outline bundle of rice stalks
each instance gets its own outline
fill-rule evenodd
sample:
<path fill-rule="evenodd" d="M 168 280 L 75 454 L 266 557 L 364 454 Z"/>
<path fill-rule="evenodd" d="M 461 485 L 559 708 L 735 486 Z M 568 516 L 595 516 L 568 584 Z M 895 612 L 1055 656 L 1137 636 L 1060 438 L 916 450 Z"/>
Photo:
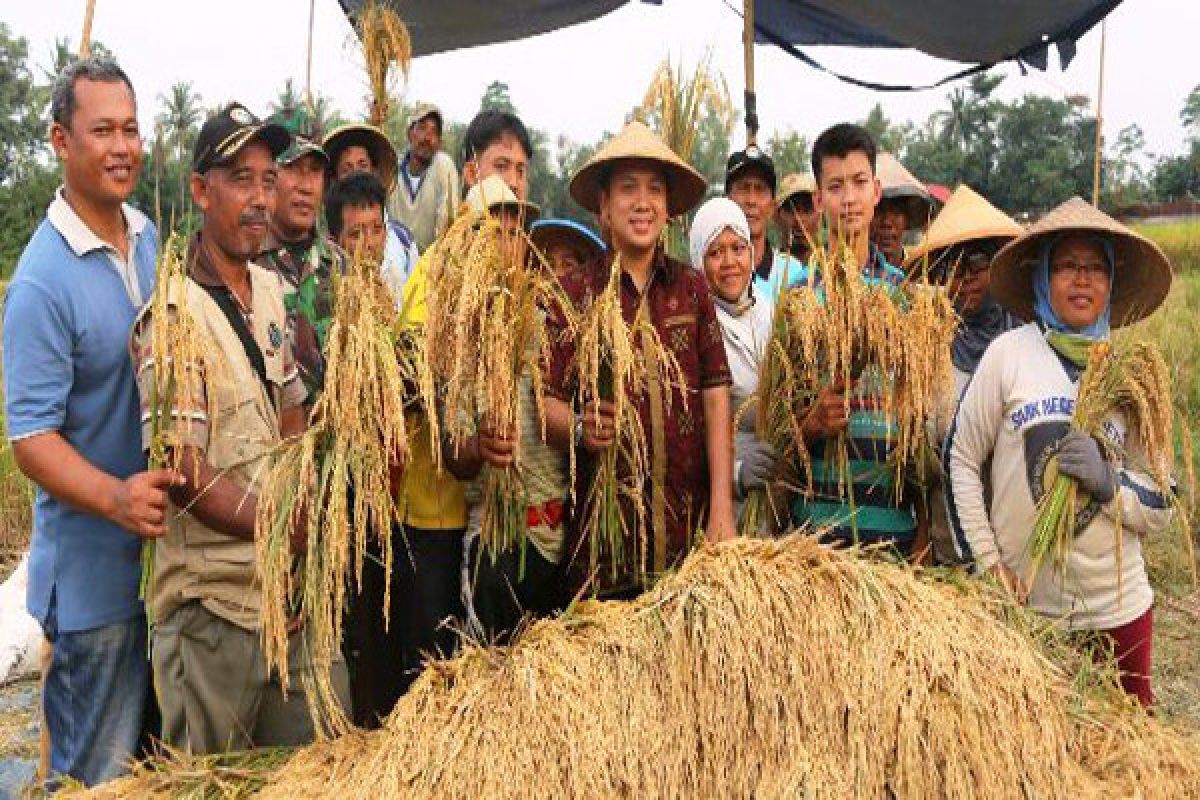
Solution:
<path fill-rule="evenodd" d="M 668 57 L 656 69 L 637 113 L 681 159 L 688 163 L 694 163 L 694 150 L 703 125 L 715 122 L 726 141 L 732 130 L 735 112 L 724 76 L 712 69 L 711 54 L 699 61 L 690 76 L 685 73 L 683 63 L 673 64 Z M 687 225 L 681 220 L 674 220 L 665 227 L 663 236 L 670 252 L 687 260 Z"/>
<path fill-rule="evenodd" d="M 673 65 L 668 57 L 656 70 L 642 101 L 641 115 L 657 132 L 662 139 L 680 158 L 690 163 L 701 123 L 708 118 L 715 118 L 727 135 L 731 131 L 734 120 L 734 112 L 727 84 L 723 76 L 713 72 L 710 55 L 698 62 L 690 77 L 685 74 L 682 62 Z"/>
<path fill-rule="evenodd" d="M 394 304 L 375 263 L 355 257 L 345 274 L 335 278 L 332 321 L 326 339 L 326 379 L 306 433 L 282 445 L 273 455 L 259 494 L 256 524 L 256 558 L 262 589 L 262 633 L 267 664 L 287 680 L 289 631 L 297 614 L 302 617 L 311 669 L 306 672 L 306 687 L 315 718 L 334 731 L 344 731 L 349 724 L 328 682 L 329 668 L 341 645 L 346 588 L 359 585 L 368 542 L 373 537 L 382 551 L 385 573 L 390 576 L 394 558 L 390 536 L 391 524 L 400 517 L 391 492 L 390 465 L 404 462 L 409 446 L 403 406 L 418 373 L 412 349 L 398 346 Z M 291 542 L 296 528 L 302 532 L 303 552 L 297 565 Z"/>
<path fill-rule="evenodd" d="M 1169 499 L 1176 496 L 1172 479 L 1174 417 L 1170 374 L 1161 354 L 1150 342 L 1121 337 L 1112 342 L 1097 342 L 1091 346 L 1087 365 L 1081 378 L 1071 423 L 1073 427 L 1105 442 L 1106 447 L 1119 447 L 1104 435 L 1104 423 L 1115 415 L 1121 416 L 1129 427 L 1127 442 L 1135 443 L 1133 448 L 1125 447 L 1122 461 L 1151 477 L 1160 493 Z M 1034 573 L 1048 559 L 1056 569 L 1063 570 L 1075 536 L 1079 506 L 1079 486 L 1073 478 L 1057 472 L 1050 490 L 1039 501 L 1037 519 L 1028 547 Z M 1116 528 L 1116 553 L 1119 562 L 1123 537 L 1119 513 Z M 1188 494 L 1194 481 L 1189 452 L 1185 468 Z M 1195 559 L 1191 535 L 1185 535 L 1190 562 L 1194 567 Z M 1191 438 L 1185 430 L 1182 440 L 1187 448 Z M 1140 458 L 1133 458 L 1129 452 L 1136 452 Z"/>
<path fill-rule="evenodd" d="M 268 800 L 319 798 L 739 797 L 1064 799 L 1099 797 L 1182 798 L 1200 793 L 1200 743 L 1106 694 L 1082 694 L 1026 633 L 998 618 L 1022 613 L 982 590 L 943 583 L 926 574 L 824 548 L 807 536 L 780 540 L 736 540 L 702 548 L 650 593 L 632 603 L 585 603 L 560 618 L 536 623 L 508 650 L 469 648 L 453 661 L 432 663 L 380 731 L 316 744 L 299 752 L 256 796 Z"/>
<path fill-rule="evenodd" d="M 387 118 L 390 94 L 396 69 L 407 79 L 412 58 L 412 44 L 408 29 L 397 13 L 384 0 L 367 0 L 354 21 L 362 48 L 371 96 L 370 120 L 374 126 L 382 128 Z"/>
<path fill-rule="evenodd" d="M 578 372 L 579 409 L 603 400 L 614 404 L 615 441 L 599 458 L 589 484 L 584 526 L 588 547 L 589 573 L 594 575 L 603 563 L 610 562 L 613 579 L 628 562 L 627 546 L 636 545 L 636 578 L 643 582 L 647 574 L 650 532 L 646 511 L 646 484 L 665 479 L 653 469 L 648 437 L 635 400 L 656 392 L 661 399 L 663 418 L 670 414 L 676 387 L 684 387 L 685 379 L 672 351 L 665 347 L 648 317 L 639 315 L 631 326 L 623 318 L 620 295 L 621 258 L 614 257 L 605 287 L 581 314 L 576 339 L 576 368 Z M 666 536 L 665 531 L 655 530 L 654 536 Z"/>
<path fill-rule="evenodd" d="M 156 289 L 149 302 L 150 376 L 139 376 L 139 381 L 149 392 L 147 405 L 151 432 L 148 454 L 149 467 L 181 470 L 180 432 L 191 424 L 191 418 L 175 414 L 176 401 L 212 396 L 211 388 L 223 370 L 221 361 L 200 324 L 191 313 L 186 296 L 187 264 L 187 242 L 180 234 L 172 233 L 158 256 Z M 143 600 L 151 596 L 154 571 L 154 539 L 144 539 L 142 545 L 142 573 L 139 592 Z M 210 432 L 214 432 L 220 423 L 214 407 L 209 414 Z"/>
<path fill-rule="evenodd" d="M 809 492 L 812 488 L 813 462 L 800 431 L 802 422 L 822 387 L 855 387 L 845 393 L 847 414 L 854 394 L 888 416 L 896 431 L 890 440 L 897 495 L 904 490 L 906 473 L 925 468 L 926 426 L 952 382 L 950 347 L 958 322 L 951 300 L 941 288 L 913 283 L 900 287 L 865 279 L 851 249 L 838 239 L 812 252 L 810 286 L 785 289 L 778 299 L 774 332 L 761 368 L 758 396 L 758 435 L 792 458 L 807 476 Z M 850 492 L 849 453 L 845 433 L 825 449 L 823 469 L 836 475 L 840 493 Z M 748 499 L 742 522 L 743 533 L 755 530 L 767 501 L 762 491 Z"/>
<path fill-rule="evenodd" d="M 522 229 L 510 229 L 490 214 L 462 213 L 429 251 L 424 361 L 425 384 L 439 389 L 425 398 L 427 408 L 437 408 L 443 435 L 454 450 L 481 430 L 507 434 L 518 445 L 511 468 L 483 467 L 483 504 L 481 544 L 493 557 L 525 543 L 527 498 L 520 446 L 520 387 L 523 380 L 532 381 L 537 416 L 544 431 L 545 419 L 542 403 L 542 368 L 549 355 L 550 341 L 545 329 L 545 312 L 552 307 L 564 311 L 568 305 L 552 272 L 537 252 Z"/>

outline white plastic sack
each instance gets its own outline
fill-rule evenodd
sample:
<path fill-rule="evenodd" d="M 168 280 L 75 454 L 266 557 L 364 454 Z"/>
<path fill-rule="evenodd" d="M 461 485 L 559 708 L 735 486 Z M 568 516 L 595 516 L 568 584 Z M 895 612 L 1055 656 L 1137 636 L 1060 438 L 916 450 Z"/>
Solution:
<path fill-rule="evenodd" d="M 10 577 L 0 587 L 0 686 L 23 678 L 36 676 L 38 671 L 42 634 L 41 628 L 35 619 L 27 613 L 25 603 L 28 574 L 28 554 L 26 554 Z"/>

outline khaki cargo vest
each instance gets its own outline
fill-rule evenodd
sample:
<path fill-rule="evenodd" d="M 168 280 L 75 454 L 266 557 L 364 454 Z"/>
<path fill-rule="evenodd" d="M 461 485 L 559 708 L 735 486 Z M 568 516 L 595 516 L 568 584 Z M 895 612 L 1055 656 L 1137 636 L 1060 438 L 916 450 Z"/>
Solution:
<path fill-rule="evenodd" d="M 252 288 L 253 335 L 263 354 L 268 379 L 274 398 L 269 397 L 225 315 L 203 287 L 188 278 L 182 291 L 190 311 L 210 340 L 210 351 L 219 354 L 219 362 L 210 368 L 214 385 L 207 400 L 210 434 L 206 455 L 208 464 L 250 494 L 256 493 L 267 464 L 267 455 L 281 439 L 277 406 L 284 378 L 285 316 L 282 281 L 277 274 L 251 264 L 249 268 Z M 150 607 L 151 619 L 160 623 L 185 602 L 198 600 L 207 610 L 247 630 L 258 630 L 262 594 L 256 576 L 254 543 L 211 530 L 190 514 L 170 505 L 168 532 L 156 545 L 155 575 Z M 270 341 L 273 324 L 276 343 Z"/>

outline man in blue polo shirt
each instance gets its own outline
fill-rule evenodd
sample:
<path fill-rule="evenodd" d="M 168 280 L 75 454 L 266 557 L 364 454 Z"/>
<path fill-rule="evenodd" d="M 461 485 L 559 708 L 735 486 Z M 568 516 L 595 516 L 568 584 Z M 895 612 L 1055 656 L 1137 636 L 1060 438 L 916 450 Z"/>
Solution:
<path fill-rule="evenodd" d="M 64 182 L 22 255 L 6 297 L 3 339 L 7 430 L 19 468 L 37 485 L 27 604 L 53 646 L 53 660 L 46 674 L 43 705 L 51 742 L 51 786 L 63 775 L 90 785 L 118 776 L 133 755 L 142 729 L 148 678 L 146 622 L 139 592 L 141 539 L 165 534 L 166 488 L 183 477 L 166 470 L 147 471 L 141 447 L 139 401 L 127 344 L 135 315 L 154 289 L 157 233 L 145 216 L 124 203 L 134 189 L 143 157 L 133 89 L 127 75 L 109 59 L 85 59 L 66 68 L 53 86 L 51 141 L 63 166 Z"/>

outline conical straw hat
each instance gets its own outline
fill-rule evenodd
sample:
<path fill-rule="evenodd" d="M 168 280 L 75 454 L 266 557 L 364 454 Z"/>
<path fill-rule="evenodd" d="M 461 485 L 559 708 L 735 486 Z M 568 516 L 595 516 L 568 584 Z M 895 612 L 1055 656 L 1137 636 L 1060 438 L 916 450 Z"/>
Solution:
<path fill-rule="evenodd" d="M 1022 234 L 1024 229 L 1017 223 L 968 186 L 964 184 L 957 187 L 941 211 L 931 224 L 922 242 L 907 254 L 906 265 L 911 266 L 922 259 L 935 256 L 937 251 L 964 242 L 986 239 L 999 239 L 1010 240 Z"/>
<path fill-rule="evenodd" d="M 991 266 L 991 291 L 995 299 L 1011 311 L 1027 320 L 1034 319 L 1033 271 L 1042 248 L 1048 242 L 1067 233 L 1085 233 L 1096 234 L 1112 242 L 1116 260 L 1111 300 L 1111 323 L 1114 327 L 1131 324 L 1147 316 L 1160 306 L 1167 296 L 1172 280 L 1172 270 L 1168 259 L 1155 243 L 1118 222 L 1079 197 L 1073 197 L 1052 211 L 997 253 Z"/>
<path fill-rule="evenodd" d="M 395 149 L 383 131 L 376 127 L 365 123 L 350 123 L 338 127 L 328 133 L 322 142 L 322 146 L 329 158 L 331 171 L 336 170 L 337 160 L 342 150 L 349 146 L 356 145 L 365 147 L 370 154 L 382 182 L 389 193 L 395 188 L 398 176 L 398 168 L 399 160 Z"/>
<path fill-rule="evenodd" d="M 884 200 L 903 200 L 908 214 L 910 224 L 920 226 L 932 217 L 934 210 L 934 204 L 925 186 L 907 170 L 895 156 L 886 152 L 878 152 L 876 159 L 876 174 L 882 186 L 882 196 Z"/>
<path fill-rule="evenodd" d="M 700 173 L 680 158 L 652 131 L 644 124 L 635 120 L 628 123 L 621 132 L 606 143 L 573 177 L 570 183 L 570 195 L 582 208 L 598 214 L 601 188 L 608 169 L 616 162 L 627 160 L 645 160 L 657 162 L 666 171 L 668 182 L 668 214 L 673 217 L 690 211 L 704 198 L 708 183 Z"/>

